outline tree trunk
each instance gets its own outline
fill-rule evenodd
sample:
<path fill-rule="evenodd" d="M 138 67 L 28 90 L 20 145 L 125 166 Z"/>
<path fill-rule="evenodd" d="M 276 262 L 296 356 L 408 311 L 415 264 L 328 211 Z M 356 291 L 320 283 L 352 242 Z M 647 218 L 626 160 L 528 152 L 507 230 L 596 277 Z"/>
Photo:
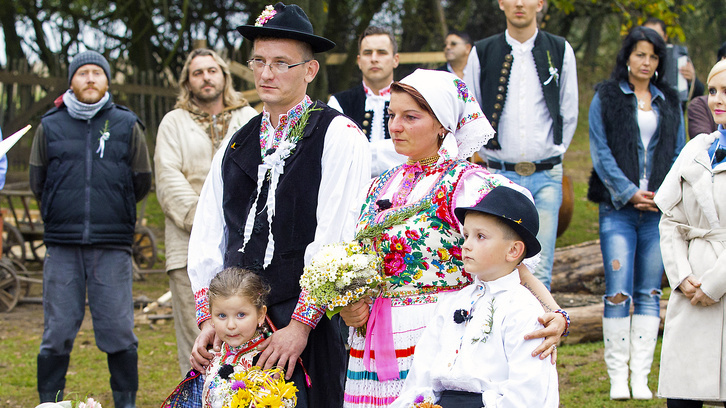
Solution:
<path fill-rule="evenodd" d="M 601 40 L 602 27 L 604 22 L 604 15 L 600 14 L 595 14 L 590 19 L 585 36 L 585 49 L 582 61 L 583 65 L 589 67 L 590 71 L 593 71 L 596 67 L 596 59 L 598 50 Z"/>

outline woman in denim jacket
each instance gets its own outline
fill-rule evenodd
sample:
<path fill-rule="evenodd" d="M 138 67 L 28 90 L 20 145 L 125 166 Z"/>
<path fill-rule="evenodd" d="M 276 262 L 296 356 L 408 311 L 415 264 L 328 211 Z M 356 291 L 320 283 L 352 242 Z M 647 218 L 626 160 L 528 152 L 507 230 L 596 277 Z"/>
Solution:
<path fill-rule="evenodd" d="M 652 199 L 685 142 L 685 131 L 678 95 L 664 81 L 666 47 L 661 37 L 653 30 L 637 26 L 623 41 L 610 79 L 600 83 L 589 110 L 590 150 L 594 168 L 590 180 L 588 198 L 599 204 L 599 227 L 606 282 L 603 328 L 605 347 L 604 357 L 611 383 L 610 399 L 629 399 L 631 395 L 628 386 L 628 367 L 631 372 L 632 397 L 636 399 L 651 399 L 652 394 L 647 385 L 660 323 L 659 304 L 661 281 L 664 269 L 660 249 L 658 228 L 660 213 Z M 634 305 L 634 315 L 630 316 L 631 301 Z"/>

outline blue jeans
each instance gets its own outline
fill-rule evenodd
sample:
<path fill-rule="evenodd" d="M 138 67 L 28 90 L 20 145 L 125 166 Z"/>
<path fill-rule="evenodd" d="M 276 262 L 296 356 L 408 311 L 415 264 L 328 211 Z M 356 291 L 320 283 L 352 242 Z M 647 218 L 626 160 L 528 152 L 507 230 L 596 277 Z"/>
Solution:
<path fill-rule="evenodd" d="M 61 246 L 49 245 L 47 249 L 44 263 L 43 287 L 44 330 L 39 354 L 69 355 L 85 314 L 86 293 L 93 321 L 93 329 L 97 347 L 102 351 L 110 354 L 136 349 L 138 341 L 133 331 L 134 319 L 133 311 L 131 250 L 98 248 L 93 246 Z"/>
<path fill-rule="evenodd" d="M 539 230 L 537 238 L 542 248 L 540 255 L 541 259 L 534 272 L 534 276 L 550 289 L 558 223 L 559 210 L 562 202 L 562 183 L 563 169 L 562 164 L 557 164 L 553 169 L 536 172 L 529 176 L 522 176 L 513 171 L 488 169 L 490 172 L 503 175 L 515 183 L 527 188 L 533 196 L 539 217 Z"/>
<path fill-rule="evenodd" d="M 604 313 L 605 318 L 620 318 L 629 316 L 631 301 L 634 305 L 634 314 L 660 316 L 659 302 L 661 294 L 661 282 L 664 268 L 661 256 L 659 233 L 660 212 L 639 211 L 629 204 L 617 211 L 610 203 L 600 203 L 599 214 L 601 249 L 604 265 L 606 287 Z M 619 294 L 626 296 L 625 302 L 614 303 L 608 299 Z"/>

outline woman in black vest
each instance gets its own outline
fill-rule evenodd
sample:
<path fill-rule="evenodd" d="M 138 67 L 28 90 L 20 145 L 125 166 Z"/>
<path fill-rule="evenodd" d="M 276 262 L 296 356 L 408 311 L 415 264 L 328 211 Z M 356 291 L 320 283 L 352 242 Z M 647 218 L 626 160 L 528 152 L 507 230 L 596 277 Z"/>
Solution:
<path fill-rule="evenodd" d="M 589 114 L 590 150 L 594 168 L 591 176 L 588 198 L 599 204 L 600 236 L 606 282 L 603 328 L 605 347 L 604 357 L 611 383 L 610 399 L 629 399 L 628 370 L 630 365 L 632 397 L 636 399 L 649 399 L 653 396 L 647 384 L 660 323 L 659 303 L 663 265 L 660 252 L 658 224 L 661 214 L 652 199 L 685 142 L 684 124 L 678 96 L 664 81 L 666 46 L 661 37 L 651 29 L 636 26 L 623 41 L 610 79 L 600 84 L 591 104 Z M 631 301 L 634 305 L 634 315 L 630 316 Z"/>

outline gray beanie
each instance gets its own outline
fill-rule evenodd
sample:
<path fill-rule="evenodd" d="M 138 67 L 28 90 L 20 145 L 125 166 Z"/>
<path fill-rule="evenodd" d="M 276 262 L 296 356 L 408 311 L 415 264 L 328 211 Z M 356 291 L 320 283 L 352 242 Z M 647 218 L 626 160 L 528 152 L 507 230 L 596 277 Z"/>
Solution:
<path fill-rule="evenodd" d="M 109 63 L 101 54 L 93 50 L 89 50 L 78 54 L 75 56 L 69 66 L 69 74 L 68 79 L 69 87 L 76 71 L 81 67 L 88 64 L 96 65 L 102 68 L 110 85 L 111 79 L 111 72 Z"/>

